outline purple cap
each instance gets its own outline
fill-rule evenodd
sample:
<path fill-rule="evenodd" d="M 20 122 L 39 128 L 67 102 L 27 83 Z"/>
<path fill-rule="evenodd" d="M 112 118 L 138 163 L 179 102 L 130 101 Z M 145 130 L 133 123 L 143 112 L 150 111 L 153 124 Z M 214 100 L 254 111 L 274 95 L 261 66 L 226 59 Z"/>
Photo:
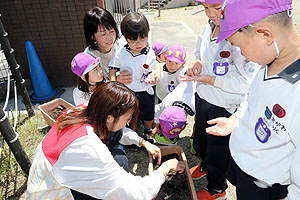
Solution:
<path fill-rule="evenodd" d="M 161 54 L 167 50 L 168 48 L 168 46 L 162 43 L 158 42 L 156 42 L 152 47 L 152 48 L 154 51 L 156 56 L 160 55 Z"/>
<path fill-rule="evenodd" d="M 177 106 L 169 106 L 171 107 L 167 107 L 162 113 L 159 118 L 161 129 L 161 131 L 165 137 L 172 138 L 174 138 L 178 136 L 185 127 L 186 125 L 186 115 L 183 109 Z"/>
<path fill-rule="evenodd" d="M 71 69 L 76 75 L 81 76 L 88 73 L 90 71 L 97 66 L 100 62 L 100 57 L 95 58 L 95 57 L 87 53 L 83 53 L 78 53 L 73 59 L 71 63 Z"/>
<path fill-rule="evenodd" d="M 203 3 L 214 4 L 223 3 L 225 1 L 223 0 L 197 0 L 195 1 Z"/>
<path fill-rule="evenodd" d="M 225 0 L 222 7 L 221 11 L 220 28 L 220 33 L 217 42 L 220 42 L 227 38 L 233 34 L 238 30 L 249 25 L 259 21 L 263 19 L 268 16 L 287 10 L 292 9 L 292 0 L 233 0 L 228 0 L 230 1 Z"/>
<path fill-rule="evenodd" d="M 166 57 L 168 60 L 183 64 L 185 61 L 186 56 L 186 52 L 183 46 L 179 45 L 180 44 L 177 44 L 170 46 L 167 51 Z"/>

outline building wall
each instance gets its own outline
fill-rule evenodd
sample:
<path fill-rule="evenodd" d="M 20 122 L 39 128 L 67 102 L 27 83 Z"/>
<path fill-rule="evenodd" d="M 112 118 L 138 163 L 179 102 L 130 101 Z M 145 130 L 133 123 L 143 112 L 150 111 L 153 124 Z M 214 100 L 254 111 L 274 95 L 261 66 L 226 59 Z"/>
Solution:
<path fill-rule="evenodd" d="M 98 4 L 96 0 L 37 0 L 0 0 L 1 15 L 1 19 L 5 29 L 8 34 L 8 38 L 13 49 L 17 61 L 20 66 L 23 78 L 31 78 L 30 75 L 26 51 L 25 44 L 26 41 L 31 41 L 35 47 L 35 49 L 40 59 L 44 69 L 53 87 L 63 87 L 75 85 L 75 77 L 70 69 L 70 63 L 75 54 L 84 50 L 85 44 L 83 25 L 83 21 L 84 13 Z"/>

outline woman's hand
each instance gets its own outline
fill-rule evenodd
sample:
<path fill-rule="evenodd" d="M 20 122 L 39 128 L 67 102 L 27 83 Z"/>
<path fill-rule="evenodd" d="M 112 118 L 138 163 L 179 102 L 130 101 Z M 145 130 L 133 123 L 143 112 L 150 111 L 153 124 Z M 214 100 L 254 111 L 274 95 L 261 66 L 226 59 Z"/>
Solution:
<path fill-rule="evenodd" d="M 124 84 L 131 84 L 132 82 L 132 73 L 130 71 L 126 70 L 122 71 L 121 71 L 119 75 L 116 77 L 116 81 L 117 81 Z"/>
<path fill-rule="evenodd" d="M 161 161 L 161 153 L 160 148 L 153 144 L 152 144 L 149 142 L 143 139 L 142 138 L 140 143 L 142 147 L 143 146 L 147 151 L 151 156 L 152 154 L 153 161 L 157 156 L 158 160 L 157 158 L 157 164 L 160 165 Z"/>
<path fill-rule="evenodd" d="M 206 132 L 213 135 L 220 136 L 225 136 L 229 135 L 232 131 L 236 118 L 233 114 L 232 116 L 228 118 L 224 117 L 221 117 L 207 121 L 208 124 L 214 124 L 216 125 L 206 128 Z"/>
<path fill-rule="evenodd" d="M 183 161 L 179 161 L 175 158 L 168 160 L 162 163 L 162 164 L 157 170 L 161 171 L 164 175 L 164 176 L 168 176 L 166 175 L 171 171 L 175 171 L 180 173 L 184 172 L 185 168 L 185 165 Z"/>

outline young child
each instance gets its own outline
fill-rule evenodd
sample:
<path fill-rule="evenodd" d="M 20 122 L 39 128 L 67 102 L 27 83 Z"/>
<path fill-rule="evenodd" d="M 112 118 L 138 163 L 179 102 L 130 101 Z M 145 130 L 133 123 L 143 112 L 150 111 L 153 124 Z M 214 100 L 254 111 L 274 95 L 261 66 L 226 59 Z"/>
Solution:
<path fill-rule="evenodd" d="M 227 117 L 231 115 L 239 106 L 243 100 L 253 76 L 259 67 L 258 65 L 250 62 L 241 55 L 239 48 L 232 45 L 227 40 L 220 43 L 216 43 L 217 38 L 220 30 L 220 22 L 221 8 L 223 0 L 198 0 L 204 6 L 206 15 L 209 19 L 209 25 L 205 27 L 202 33 L 198 38 L 195 54 L 197 60 L 193 61 L 187 70 L 187 77 L 181 77 L 185 80 L 197 81 L 197 91 L 195 99 L 196 109 L 195 132 L 194 131 L 193 145 L 194 149 L 202 159 L 201 165 L 198 165 L 190 169 L 193 179 L 197 180 L 206 175 L 208 183 L 207 188 L 197 191 L 198 199 L 215 199 L 222 200 L 226 198 L 226 190 L 227 186 L 226 179 L 226 172 L 228 168 L 230 155 L 229 148 L 229 136 L 225 137 L 219 137 L 207 134 L 205 129 L 208 127 L 207 120 L 222 116 Z"/>
<path fill-rule="evenodd" d="M 172 92 L 178 84 L 182 82 L 179 77 L 178 75 L 183 75 L 185 74 L 185 70 L 184 66 L 186 57 L 186 52 L 183 46 L 179 45 L 180 44 L 177 44 L 170 46 L 167 51 L 165 58 L 166 62 L 165 63 L 161 63 L 161 72 L 160 81 L 156 86 L 156 94 L 159 100 L 159 104 L 170 92 Z"/>
<path fill-rule="evenodd" d="M 100 66 L 100 57 L 95 58 L 91 55 L 87 53 L 78 53 L 73 59 L 71 63 L 71 71 L 79 77 L 78 84 L 78 85 L 73 91 L 73 98 L 75 105 L 78 105 L 84 103 L 89 100 L 92 93 L 95 89 L 103 83 L 103 72 Z"/>
<path fill-rule="evenodd" d="M 231 43 L 240 47 L 242 54 L 252 61 L 265 66 L 259 70 L 250 87 L 247 101 L 243 103 L 237 112 L 229 118 L 218 118 L 207 123 L 216 125 L 206 129 L 208 133 L 219 135 L 227 135 L 232 131 L 230 140 L 231 164 L 229 168 L 228 180 L 236 186 L 237 199 L 249 200 L 278 199 L 293 200 L 300 199 L 300 126 L 299 122 L 300 116 L 300 36 L 292 20 L 292 0 L 270 0 L 266 1 L 256 0 L 230 0 L 223 4 L 219 38 L 220 42 L 227 38 Z"/>
<path fill-rule="evenodd" d="M 168 46 L 162 43 L 158 42 L 157 42 L 152 46 L 152 50 L 153 49 L 155 53 L 156 59 L 159 63 L 163 63 L 167 60 L 165 60 L 166 51 L 168 50 Z"/>
<path fill-rule="evenodd" d="M 175 106 L 180 108 L 181 110 L 185 112 L 185 115 L 188 115 L 193 116 L 195 112 L 195 100 L 196 84 L 193 82 L 182 82 L 170 93 L 166 96 L 160 104 L 155 105 L 155 109 L 154 126 L 152 133 L 152 137 L 160 144 L 167 145 L 175 145 L 177 144 L 176 137 L 174 138 L 166 137 L 165 134 L 161 134 L 160 129 L 160 125 L 159 121 L 160 117 L 162 114 L 162 112 L 171 106 Z M 161 128 L 164 129 L 163 124 L 161 124 Z M 174 114 L 177 115 L 176 111 Z"/>
<path fill-rule="evenodd" d="M 121 23 L 121 31 L 123 35 L 128 43 L 116 53 L 115 57 L 111 61 L 109 65 L 110 67 L 110 81 L 117 81 L 116 76 L 116 71 L 129 71 L 132 75 L 132 80 L 130 83 L 125 85 L 133 91 L 134 91 L 139 101 L 139 115 L 132 119 L 130 123 L 131 129 L 136 130 L 137 126 L 138 116 L 144 123 L 144 135 L 147 140 L 152 141 L 150 136 L 154 117 L 154 91 L 150 83 L 156 83 L 159 79 L 160 73 L 159 75 L 160 70 L 159 66 L 156 66 L 156 63 L 154 51 L 148 46 L 148 41 L 149 25 L 147 20 L 143 14 L 129 12 L 123 19 Z M 153 71 L 157 69 L 157 73 Z"/>

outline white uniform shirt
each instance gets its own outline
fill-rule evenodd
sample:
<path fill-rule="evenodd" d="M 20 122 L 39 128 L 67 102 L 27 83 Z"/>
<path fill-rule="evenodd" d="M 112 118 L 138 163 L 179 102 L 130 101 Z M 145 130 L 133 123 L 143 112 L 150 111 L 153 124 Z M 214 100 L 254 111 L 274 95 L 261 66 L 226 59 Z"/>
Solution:
<path fill-rule="evenodd" d="M 149 47 L 148 46 L 143 49 L 139 54 L 135 55 L 131 52 L 128 45 L 125 45 L 124 47 L 119 50 L 109 64 L 109 67 L 118 69 L 118 70 L 122 71 L 127 70 L 131 72 L 132 74 L 132 78 L 133 80 L 131 84 L 127 84 L 126 86 L 135 92 L 146 91 L 150 89 L 152 89 L 151 85 L 144 83 L 144 81 L 149 73 L 153 71 L 155 68 L 156 60 L 154 51 Z"/>
<path fill-rule="evenodd" d="M 199 82 L 197 88 L 197 93 L 201 98 L 214 105 L 225 108 L 229 112 L 233 113 L 235 110 L 244 99 L 244 94 L 247 92 L 250 82 L 260 66 L 247 60 L 246 58 L 241 55 L 239 48 L 234 46 L 229 42 L 225 40 L 219 43 L 215 43 L 217 38 L 211 38 L 212 33 L 212 29 L 210 25 L 207 25 L 202 33 L 198 38 L 195 54 L 196 58 L 202 60 L 202 68 L 201 75 L 205 75 L 216 76 L 214 86 Z"/>
<path fill-rule="evenodd" d="M 244 109 L 239 109 L 237 114 L 238 117 L 230 139 L 230 150 L 233 158 L 238 165 L 244 172 L 269 185 L 276 183 L 284 185 L 291 184 L 288 188 L 288 199 L 300 199 L 300 170 L 299 166 L 300 160 L 300 103 L 300 59 L 296 63 L 292 64 L 277 76 L 267 77 L 267 68 L 260 69 L 249 88 L 248 100 L 248 104 L 243 103 Z M 292 84 L 293 79 L 298 80 Z"/>
<path fill-rule="evenodd" d="M 70 189 L 87 194 L 95 198 L 103 199 L 116 200 L 122 199 L 126 200 L 139 199 L 153 199 L 158 192 L 165 178 L 161 172 L 155 171 L 148 176 L 143 177 L 135 176 L 125 171 L 113 158 L 106 145 L 102 143 L 93 131 L 92 127 L 86 124 L 73 127 L 64 134 L 57 134 L 56 123 L 39 145 L 36 150 L 28 178 L 27 191 L 27 199 L 73 199 Z"/>
<path fill-rule="evenodd" d="M 78 87 L 76 87 L 75 89 L 74 87 L 73 94 L 73 98 L 75 105 L 76 106 L 84 103 L 88 101 L 90 98 L 92 94 L 93 93 L 90 93 L 84 92 L 78 89 Z"/>
<path fill-rule="evenodd" d="M 184 75 L 186 70 L 185 71 L 185 67 L 183 65 L 179 70 L 175 71 L 177 72 L 169 73 L 165 63 L 161 63 L 161 76 L 160 81 L 156 86 L 156 94 L 159 99 L 162 100 L 171 92 L 175 89 L 177 85 L 178 85 L 182 82 L 179 78 L 178 76 L 179 74 Z"/>
<path fill-rule="evenodd" d="M 181 108 L 182 106 L 188 115 L 194 115 L 195 111 L 195 101 L 196 83 L 192 82 L 193 81 L 189 81 L 187 82 L 183 82 L 178 85 L 173 91 L 166 96 L 160 104 L 155 105 L 155 114 L 154 123 L 159 123 L 159 118 L 162 112 L 168 107 L 174 105 L 174 102 L 178 103 Z M 183 107 L 182 105 L 184 102 Z"/>

